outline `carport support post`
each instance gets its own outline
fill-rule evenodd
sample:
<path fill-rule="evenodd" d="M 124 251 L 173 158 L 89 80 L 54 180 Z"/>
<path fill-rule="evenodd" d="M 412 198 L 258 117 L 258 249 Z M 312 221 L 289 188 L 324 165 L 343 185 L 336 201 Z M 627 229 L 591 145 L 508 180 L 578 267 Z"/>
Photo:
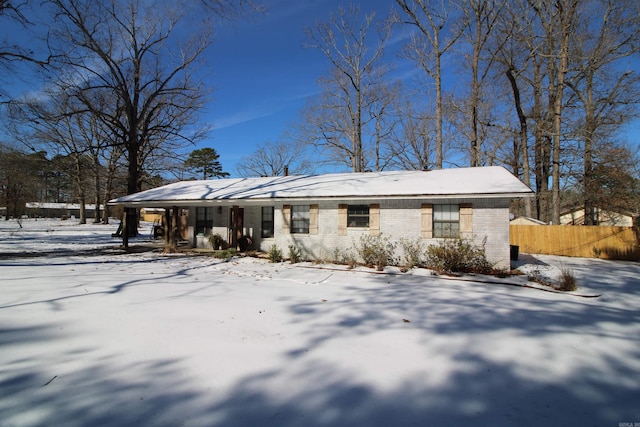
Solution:
<path fill-rule="evenodd" d="M 178 215 L 179 211 L 178 207 L 174 206 L 175 207 L 165 209 L 164 233 L 164 237 L 165 243 L 164 253 L 173 253 L 177 252 L 178 224 Z"/>
<path fill-rule="evenodd" d="M 171 210 L 166 207 L 164 214 L 164 234 L 163 232 L 164 238 L 164 253 L 171 253 L 171 243 L 172 239 L 171 226 Z"/>
<path fill-rule="evenodd" d="M 239 206 L 232 206 L 231 213 L 231 236 L 230 247 L 237 249 L 238 245 L 238 224 Z"/>
<path fill-rule="evenodd" d="M 172 245 L 177 253 L 177 248 L 181 235 L 180 229 L 179 212 L 180 214 L 178 206 L 173 206 L 172 211 Z"/>

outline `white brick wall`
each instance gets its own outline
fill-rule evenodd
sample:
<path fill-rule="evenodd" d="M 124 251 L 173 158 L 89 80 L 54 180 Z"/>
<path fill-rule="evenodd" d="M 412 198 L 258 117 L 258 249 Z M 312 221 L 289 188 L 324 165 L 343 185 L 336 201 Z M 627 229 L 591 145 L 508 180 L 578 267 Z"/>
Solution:
<path fill-rule="evenodd" d="M 266 252 L 274 243 L 287 255 L 289 245 L 295 245 L 301 250 L 304 256 L 312 259 L 331 260 L 336 248 L 342 251 L 350 249 L 363 233 L 368 234 L 368 229 L 347 228 L 347 236 L 338 236 L 338 205 L 342 203 L 347 204 L 380 204 L 380 233 L 397 242 L 400 238 L 416 239 L 420 237 L 421 217 L 420 208 L 423 203 L 437 204 L 442 203 L 454 204 L 471 203 L 473 210 L 473 240 L 478 244 L 485 244 L 487 259 L 501 269 L 510 268 L 509 255 L 509 199 L 423 199 L 421 200 L 372 200 L 362 201 L 336 200 L 319 202 L 318 235 L 288 234 L 282 232 L 282 203 L 276 203 L 274 212 L 275 232 L 274 238 L 260 239 L 261 206 L 245 206 L 245 228 L 253 230 L 254 247 Z M 436 243 L 439 239 L 430 239 L 426 241 Z"/>
<path fill-rule="evenodd" d="M 342 251 L 351 250 L 362 234 L 368 234 L 368 229 L 347 228 L 347 236 L 338 236 L 338 204 L 380 204 L 380 233 L 396 242 L 402 238 L 413 239 L 419 238 L 421 233 L 421 207 L 423 203 L 437 204 L 441 203 L 454 204 L 471 203 L 473 210 L 473 239 L 476 243 L 485 245 L 487 259 L 501 269 L 510 268 L 509 229 L 509 199 L 501 199 L 428 199 L 406 200 L 336 200 L 319 202 L 318 229 L 317 235 L 283 233 L 282 203 L 276 203 L 274 211 L 275 234 L 274 238 L 261 239 L 261 205 L 244 205 L 244 233 L 252 236 L 254 243 L 252 247 L 266 252 L 275 243 L 287 256 L 289 244 L 297 246 L 308 259 L 332 260 L 336 248 Z M 229 207 L 223 207 L 219 214 L 216 208 L 213 225 L 217 227 L 228 227 Z M 195 247 L 196 241 L 193 229 L 195 222 L 195 209 L 191 210 L 189 226 L 190 230 L 190 244 Z M 435 243 L 438 239 L 424 240 Z M 220 233 L 226 239 L 228 234 Z"/>

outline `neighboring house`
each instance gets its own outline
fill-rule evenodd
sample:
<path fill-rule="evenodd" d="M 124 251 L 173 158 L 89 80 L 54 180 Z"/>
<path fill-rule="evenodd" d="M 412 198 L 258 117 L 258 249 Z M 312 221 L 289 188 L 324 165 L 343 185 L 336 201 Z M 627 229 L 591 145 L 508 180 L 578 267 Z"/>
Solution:
<path fill-rule="evenodd" d="M 27 202 L 25 206 L 27 215 L 31 217 L 58 218 L 80 218 L 80 204 L 72 203 Z M 85 214 L 87 218 L 95 218 L 95 204 L 85 204 Z M 100 209 L 103 210 L 104 206 L 100 204 Z"/>
<path fill-rule="evenodd" d="M 512 225 L 546 225 L 546 223 L 542 221 L 538 220 L 534 218 L 524 216 L 520 216 L 510 221 L 511 226 Z"/>
<path fill-rule="evenodd" d="M 631 214 L 616 212 L 595 207 L 594 210 L 594 225 L 607 226 L 624 226 L 629 227 L 633 226 L 633 217 Z M 560 219 L 560 225 L 584 225 L 584 207 L 577 207 L 561 214 Z"/>
<path fill-rule="evenodd" d="M 150 222 L 161 222 L 165 214 L 165 208 L 155 208 L 149 207 L 147 208 L 142 208 L 140 211 L 140 220 Z"/>
<path fill-rule="evenodd" d="M 207 234 L 219 234 L 234 247 L 241 236 L 251 236 L 252 248 L 267 251 L 275 244 L 285 252 L 289 245 L 297 246 L 305 257 L 322 260 L 332 259 L 336 249 L 347 250 L 363 235 L 383 235 L 397 242 L 401 239 L 422 239 L 430 244 L 446 238 L 467 238 L 485 246 L 487 258 L 499 268 L 510 268 L 509 223 L 509 208 L 511 199 L 534 196 L 532 190 L 503 167 L 480 167 L 427 171 L 397 171 L 373 173 L 355 173 L 257 178 L 246 178 L 180 182 L 114 199 L 108 204 L 128 207 L 189 208 L 188 239 L 191 246 L 201 244 Z"/>

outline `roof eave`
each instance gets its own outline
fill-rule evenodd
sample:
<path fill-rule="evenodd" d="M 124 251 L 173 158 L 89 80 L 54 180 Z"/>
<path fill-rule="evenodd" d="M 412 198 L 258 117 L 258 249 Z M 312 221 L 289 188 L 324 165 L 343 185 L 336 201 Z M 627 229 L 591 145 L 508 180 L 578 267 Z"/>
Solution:
<path fill-rule="evenodd" d="M 536 195 L 531 191 L 526 192 L 493 193 L 451 194 L 425 194 L 403 195 L 370 195 L 366 196 L 358 195 L 325 196 L 317 197 L 264 197 L 200 199 L 164 200 L 119 201 L 116 199 L 108 202 L 108 206 L 123 206 L 127 208 L 160 207 L 170 207 L 175 206 L 180 207 L 205 205 L 214 204 L 220 205 L 249 204 L 268 204 L 276 202 L 322 201 L 341 200 L 370 200 L 383 199 L 387 200 L 446 199 L 468 199 L 473 198 L 486 199 L 509 198 L 507 199 L 520 198 L 530 198 Z"/>

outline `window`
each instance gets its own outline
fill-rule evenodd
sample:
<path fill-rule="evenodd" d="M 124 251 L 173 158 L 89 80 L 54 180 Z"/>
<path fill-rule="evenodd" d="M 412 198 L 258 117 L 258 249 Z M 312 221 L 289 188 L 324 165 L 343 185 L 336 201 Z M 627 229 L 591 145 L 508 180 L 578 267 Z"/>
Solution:
<path fill-rule="evenodd" d="M 299 234 L 309 234 L 310 212 L 310 205 L 291 205 L 291 227 L 290 229 L 292 234 L 298 233 Z"/>
<path fill-rule="evenodd" d="M 201 234 L 206 235 L 210 233 L 213 222 L 214 207 L 196 207 L 196 222 L 195 229 L 196 235 Z"/>
<path fill-rule="evenodd" d="M 262 214 L 261 237 L 265 238 L 269 238 L 274 237 L 274 207 L 262 207 Z"/>
<path fill-rule="evenodd" d="M 441 205 L 433 205 L 433 237 L 438 238 L 460 238 L 460 210 L 458 205 L 446 204 Z"/>
<path fill-rule="evenodd" d="M 348 205 L 347 212 L 347 227 L 369 227 L 370 209 L 368 205 Z"/>

